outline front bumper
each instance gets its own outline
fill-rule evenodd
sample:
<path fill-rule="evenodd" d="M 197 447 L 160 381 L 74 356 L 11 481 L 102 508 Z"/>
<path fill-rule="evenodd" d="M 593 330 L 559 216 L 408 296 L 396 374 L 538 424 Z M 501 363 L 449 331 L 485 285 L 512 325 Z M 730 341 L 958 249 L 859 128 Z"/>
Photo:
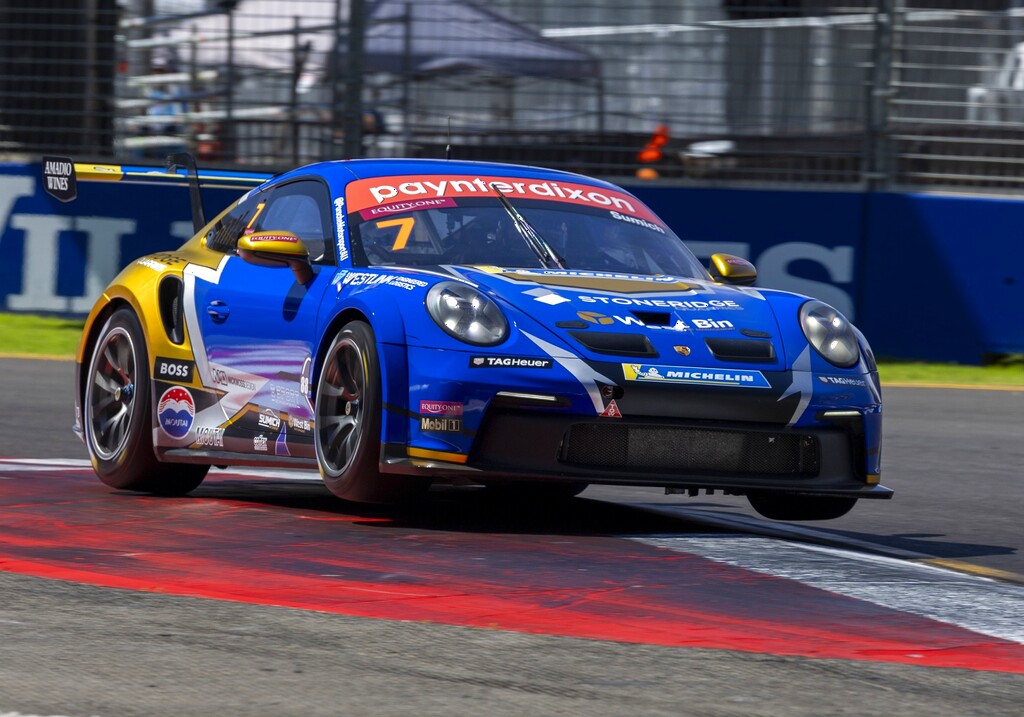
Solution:
<path fill-rule="evenodd" d="M 441 455 L 431 460 L 407 457 L 405 446 L 387 445 L 382 467 L 385 471 L 466 479 L 481 483 L 522 480 L 569 481 L 616 485 L 654 486 L 696 490 L 720 490 L 735 494 L 762 491 L 865 498 L 889 498 L 893 491 L 871 482 L 877 478 L 864 473 L 864 437 L 856 423 L 812 428 L 799 428 L 748 423 L 675 419 L 608 419 L 500 407 L 490 410 L 464 463 L 452 464 Z"/>

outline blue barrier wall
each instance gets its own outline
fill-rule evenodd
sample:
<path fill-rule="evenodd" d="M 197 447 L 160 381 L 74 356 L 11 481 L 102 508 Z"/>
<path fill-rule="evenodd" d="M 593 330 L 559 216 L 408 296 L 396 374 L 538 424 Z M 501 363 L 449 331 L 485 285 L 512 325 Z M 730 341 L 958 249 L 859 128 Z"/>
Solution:
<path fill-rule="evenodd" d="M 838 307 L 861 327 L 879 355 L 977 363 L 988 353 L 1024 353 L 1024 201 L 914 194 L 679 188 L 640 185 L 629 188 L 672 226 L 703 259 L 718 251 L 744 256 L 758 266 L 760 285 L 812 295 Z M 62 204 L 42 192 L 38 164 L 0 164 L 0 309 L 82 315 L 119 268 L 140 255 L 176 246 L 192 234 L 187 192 L 184 188 L 79 182 L 79 200 Z M 240 193 L 230 190 L 205 190 L 204 201 L 209 217 Z"/>

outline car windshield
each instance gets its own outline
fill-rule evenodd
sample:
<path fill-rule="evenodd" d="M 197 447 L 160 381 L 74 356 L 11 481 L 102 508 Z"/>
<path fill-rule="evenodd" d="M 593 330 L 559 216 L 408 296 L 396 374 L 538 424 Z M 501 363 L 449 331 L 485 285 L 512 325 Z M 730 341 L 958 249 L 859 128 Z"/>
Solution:
<path fill-rule="evenodd" d="M 543 268 L 546 264 L 516 226 L 513 216 L 503 207 L 497 196 L 402 202 L 348 214 L 355 264 L 365 266 L 424 266 L 445 264 L 490 265 L 511 268 Z M 707 278 L 708 274 L 681 240 L 662 223 L 613 210 L 565 202 L 511 197 L 512 204 L 551 249 L 565 269 Z"/>

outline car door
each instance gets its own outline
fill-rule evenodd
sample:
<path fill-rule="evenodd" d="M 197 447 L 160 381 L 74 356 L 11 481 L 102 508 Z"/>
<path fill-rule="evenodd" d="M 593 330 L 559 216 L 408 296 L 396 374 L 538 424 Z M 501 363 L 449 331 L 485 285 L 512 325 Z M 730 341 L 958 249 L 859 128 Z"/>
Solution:
<path fill-rule="evenodd" d="M 215 226 L 207 238 L 207 248 L 225 253 L 218 270 L 196 278 L 194 295 L 202 346 L 193 345 L 203 383 L 217 391 L 223 418 L 222 448 L 229 451 L 282 456 L 313 456 L 312 409 L 309 394 L 309 377 L 318 309 L 334 273 L 335 262 L 329 191 L 326 184 L 313 178 L 281 184 L 246 199 Z M 297 235 L 309 250 L 313 271 L 312 279 L 302 285 L 290 269 L 254 265 L 233 254 L 239 237 L 261 231 L 285 231 Z"/>

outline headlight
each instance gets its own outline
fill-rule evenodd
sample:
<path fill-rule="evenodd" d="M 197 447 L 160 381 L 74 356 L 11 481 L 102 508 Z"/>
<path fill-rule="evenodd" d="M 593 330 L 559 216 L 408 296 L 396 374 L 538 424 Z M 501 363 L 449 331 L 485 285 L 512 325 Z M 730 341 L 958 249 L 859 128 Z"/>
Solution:
<path fill-rule="evenodd" d="M 428 312 L 435 322 L 448 334 L 466 343 L 483 346 L 498 344 L 506 338 L 508 331 L 508 323 L 499 307 L 478 290 L 469 285 L 457 282 L 441 282 L 430 289 L 426 298 L 426 305 Z"/>
<path fill-rule="evenodd" d="M 811 346 L 826 360 L 839 367 L 848 368 L 856 364 L 859 358 L 859 350 L 856 334 L 853 327 L 842 314 L 832 307 L 820 301 L 812 300 L 802 304 L 799 313 L 800 323 L 804 334 Z"/>

